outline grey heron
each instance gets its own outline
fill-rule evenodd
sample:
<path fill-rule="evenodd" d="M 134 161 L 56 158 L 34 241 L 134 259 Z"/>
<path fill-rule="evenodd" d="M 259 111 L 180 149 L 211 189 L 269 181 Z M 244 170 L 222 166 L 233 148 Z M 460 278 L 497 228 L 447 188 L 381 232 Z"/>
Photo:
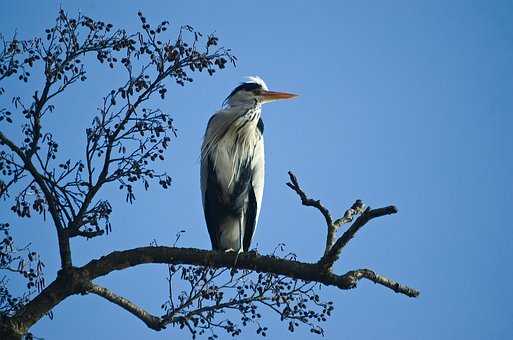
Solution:
<path fill-rule="evenodd" d="M 269 91 L 264 81 L 258 77 L 248 77 L 248 81 L 241 84 L 234 89 L 225 100 L 221 110 L 212 115 L 208 123 L 201 150 L 201 190 L 205 218 L 213 249 L 215 250 L 240 252 L 249 250 L 252 238 L 254 234 L 261 207 L 264 184 L 264 145 L 263 136 L 264 126 L 261 116 L 261 104 L 276 100 L 294 98 L 295 94 L 280 92 Z"/>

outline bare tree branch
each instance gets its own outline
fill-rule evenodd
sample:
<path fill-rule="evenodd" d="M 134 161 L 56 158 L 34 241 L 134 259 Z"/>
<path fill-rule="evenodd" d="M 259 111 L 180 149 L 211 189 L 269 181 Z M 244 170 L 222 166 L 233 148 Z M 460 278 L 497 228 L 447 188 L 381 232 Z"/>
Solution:
<path fill-rule="evenodd" d="M 290 182 L 287 182 L 286 185 L 297 193 L 301 200 L 302 205 L 306 206 L 310 206 L 316 208 L 324 216 L 326 224 L 328 229 L 326 242 L 325 249 L 325 255 L 329 250 L 333 243 L 336 228 L 334 224 L 330 213 L 328 209 L 321 204 L 320 200 L 316 200 L 308 198 L 304 191 L 302 190 L 296 177 L 290 170 L 288 173 L 289 174 Z"/>
<path fill-rule="evenodd" d="M 123 251 L 113 252 L 96 260 L 91 261 L 82 268 L 91 279 L 104 276 L 115 270 L 120 270 L 146 263 L 179 264 L 186 264 L 219 268 L 224 267 L 228 268 L 235 267 L 239 269 L 247 269 L 259 272 L 272 273 L 306 281 L 314 281 L 344 289 L 354 288 L 354 282 L 350 275 L 338 275 L 323 272 L 318 264 L 281 259 L 273 256 L 267 256 L 250 253 L 236 255 L 227 253 L 190 248 L 160 247 L 144 247 Z"/>
<path fill-rule="evenodd" d="M 165 329 L 168 324 L 175 323 L 183 323 L 195 316 L 235 306 L 257 301 L 264 301 L 265 299 L 261 296 L 233 300 L 229 302 L 221 303 L 197 308 L 183 316 L 178 314 L 175 310 L 161 316 L 155 316 L 127 299 L 114 293 L 106 288 L 98 285 L 91 282 L 87 284 L 87 292 L 100 296 L 124 309 L 138 318 L 142 321 L 151 329 L 158 331 Z"/>
<path fill-rule="evenodd" d="M 151 314 L 146 311 L 140 307 L 136 305 L 129 300 L 112 292 L 106 288 L 100 286 L 91 282 L 88 283 L 86 288 L 87 292 L 93 293 L 104 298 L 109 301 L 117 305 L 126 310 L 140 319 L 150 328 L 154 330 L 158 331 L 164 328 L 162 325 L 162 319 Z"/>
<path fill-rule="evenodd" d="M 47 184 L 43 175 L 36 169 L 29 156 L 26 156 L 23 151 L 1 132 L 0 133 L 0 145 L 4 144 L 15 153 L 19 156 L 25 167 L 39 186 L 44 194 L 45 198 L 48 203 L 48 208 L 51 214 L 57 233 L 62 268 L 70 267 L 72 265 L 70 245 L 69 244 L 69 240 L 64 234 L 64 227 L 62 224 L 59 209 L 55 198 Z"/>
<path fill-rule="evenodd" d="M 303 205 L 315 207 L 325 218 L 327 229 L 327 237 L 324 255 L 321 258 L 318 263 L 324 270 L 329 271 L 338 259 L 343 248 L 367 222 L 374 218 L 397 213 L 397 207 L 391 206 L 371 210 L 368 206 L 364 211 L 364 203 L 360 200 L 356 200 L 354 204 L 344 213 L 343 217 L 333 221 L 329 210 L 321 204 L 319 200 L 310 199 L 301 188 L 296 176 L 290 171 L 288 171 L 290 182 L 285 184 L 297 193 L 300 198 Z M 344 224 L 351 222 L 355 216 L 360 215 L 354 222 L 348 230 L 343 233 L 335 242 L 335 238 L 337 229 Z"/>
<path fill-rule="evenodd" d="M 418 297 L 421 293 L 417 290 L 404 285 L 402 285 L 395 281 L 387 278 L 376 273 L 371 270 L 367 269 L 359 269 L 354 271 L 351 271 L 345 274 L 349 277 L 351 277 L 356 281 L 362 278 L 367 279 L 377 284 L 379 284 L 389 288 L 393 290 L 397 293 L 400 293 L 410 297 Z"/>
<path fill-rule="evenodd" d="M 56 305 L 71 295 L 88 292 L 89 282 L 96 278 L 107 275 L 112 272 L 150 263 L 171 264 L 184 264 L 217 268 L 231 268 L 246 269 L 258 272 L 271 273 L 305 281 L 314 281 L 330 286 L 335 286 L 341 289 L 351 289 L 356 287 L 358 281 L 363 278 L 367 279 L 410 297 L 417 297 L 420 293 L 412 288 L 402 285 L 366 269 L 348 272 L 342 275 L 338 275 L 325 271 L 318 263 L 307 263 L 250 253 L 234 254 L 190 248 L 179 248 L 173 247 L 151 246 L 122 251 L 117 251 L 90 262 L 82 267 L 65 272 L 61 271 L 57 279 L 46 288 L 35 298 L 11 318 L 12 323 L 23 325 L 28 328 Z"/>
<path fill-rule="evenodd" d="M 327 268 L 331 267 L 335 261 L 337 261 L 343 248 L 355 235 L 365 224 L 374 218 L 397 213 L 398 209 L 394 206 L 390 206 L 382 208 L 374 209 L 371 210 L 369 206 L 355 221 L 347 231 L 343 233 L 343 235 L 339 237 L 335 243 L 331 248 L 328 253 L 324 255 L 319 262 L 319 263 Z"/>

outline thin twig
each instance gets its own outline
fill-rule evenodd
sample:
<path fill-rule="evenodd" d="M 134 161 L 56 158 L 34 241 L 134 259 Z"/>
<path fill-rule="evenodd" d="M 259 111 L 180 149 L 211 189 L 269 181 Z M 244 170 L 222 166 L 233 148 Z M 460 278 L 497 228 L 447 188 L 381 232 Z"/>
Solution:
<path fill-rule="evenodd" d="M 290 171 L 288 173 L 290 180 L 291 181 L 286 183 L 287 186 L 297 193 L 301 200 L 302 205 L 307 206 L 313 207 L 320 211 L 320 213 L 324 216 L 326 225 L 328 230 L 325 248 L 325 255 L 331 247 L 335 233 L 336 229 L 333 223 L 331 215 L 328 209 L 323 206 L 319 200 L 310 199 L 301 188 L 298 181 L 296 176 Z"/>

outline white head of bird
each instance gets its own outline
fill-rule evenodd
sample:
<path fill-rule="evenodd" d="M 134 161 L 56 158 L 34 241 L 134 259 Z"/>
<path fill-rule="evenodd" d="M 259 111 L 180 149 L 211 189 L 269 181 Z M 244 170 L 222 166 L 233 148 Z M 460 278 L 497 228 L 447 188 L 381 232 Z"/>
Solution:
<path fill-rule="evenodd" d="M 246 81 L 235 88 L 225 100 L 223 104 L 230 106 L 237 106 L 256 105 L 282 99 L 290 99 L 296 97 L 297 95 L 289 93 L 269 91 L 267 86 L 263 79 L 257 76 L 249 76 Z"/>
<path fill-rule="evenodd" d="M 236 87 L 225 100 L 223 108 L 210 118 L 204 138 L 201 153 L 201 182 L 202 198 L 205 217 L 213 249 L 226 251 L 230 250 L 240 252 L 249 250 L 259 216 L 264 185 L 264 161 L 263 122 L 261 118 L 261 104 L 277 100 L 295 98 L 296 94 L 270 91 L 263 80 L 258 77 L 249 77 L 248 81 Z"/>

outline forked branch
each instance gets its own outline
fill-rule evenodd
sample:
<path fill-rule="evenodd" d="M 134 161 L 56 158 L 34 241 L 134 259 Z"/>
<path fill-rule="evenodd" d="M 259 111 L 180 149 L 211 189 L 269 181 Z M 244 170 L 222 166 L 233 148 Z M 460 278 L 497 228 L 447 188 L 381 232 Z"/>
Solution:
<path fill-rule="evenodd" d="M 330 271 L 333 265 L 339 258 L 342 250 L 361 228 L 368 222 L 374 218 L 397 213 L 398 209 L 394 206 L 390 206 L 376 209 L 366 208 L 361 200 L 356 200 L 350 208 L 344 213 L 343 217 L 333 221 L 329 210 L 321 204 L 320 200 L 316 200 L 309 198 L 301 188 L 296 176 L 290 171 L 288 171 L 290 182 L 285 184 L 297 193 L 300 198 L 303 205 L 316 207 L 325 218 L 327 229 L 327 237 L 324 255 L 321 258 L 318 263 L 325 271 Z M 344 224 L 352 222 L 355 216 L 358 216 L 351 226 L 335 241 L 336 232 L 338 228 Z M 364 276 L 368 278 L 372 276 Z"/>
<path fill-rule="evenodd" d="M 343 234 L 339 237 L 335 243 L 327 253 L 323 256 L 319 262 L 322 265 L 327 268 L 331 268 L 338 259 L 340 255 L 342 250 L 347 244 L 364 225 L 372 219 L 374 218 L 397 213 L 397 210 L 395 206 L 390 206 L 376 209 L 371 209 L 368 206 L 365 210 Z"/>

